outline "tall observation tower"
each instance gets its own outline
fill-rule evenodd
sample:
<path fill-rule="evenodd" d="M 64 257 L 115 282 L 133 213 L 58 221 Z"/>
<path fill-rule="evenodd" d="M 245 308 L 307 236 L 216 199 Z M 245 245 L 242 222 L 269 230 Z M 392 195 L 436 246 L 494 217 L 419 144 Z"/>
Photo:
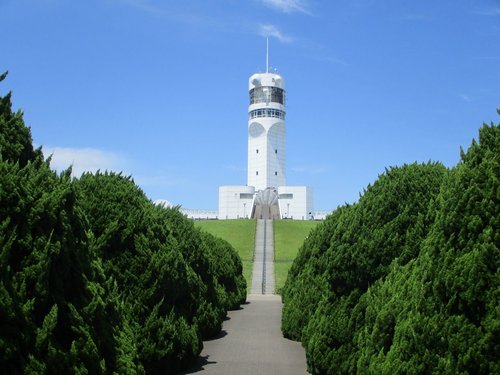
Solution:
<path fill-rule="evenodd" d="M 249 78 L 249 91 L 250 97 L 248 127 L 248 185 L 253 186 L 258 190 L 286 185 L 285 154 L 286 147 L 285 142 L 286 135 L 285 118 L 286 114 L 285 107 L 285 83 L 283 77 L 274 73 L 269 73 L 266 66 L 266 73 L 256 73 Z"/>
<path fill-rule="evenodd" d="M 286 128 L 285 123 L 286 111 L 285 107 L 286 101 L 285 80 L 281 75 L 269 72 L 269 50 L 267 41 L 266 56 L 266 73 L 255 73 L 249 79 L 248 138 L 247 186 L 220 186 L 219 191 L 219 219 L 228 219 L 248 217 L 307 219 L 311 218 L 313 210 L 313 194 L 311 188 L 304 186 L 286 186 Z"/>

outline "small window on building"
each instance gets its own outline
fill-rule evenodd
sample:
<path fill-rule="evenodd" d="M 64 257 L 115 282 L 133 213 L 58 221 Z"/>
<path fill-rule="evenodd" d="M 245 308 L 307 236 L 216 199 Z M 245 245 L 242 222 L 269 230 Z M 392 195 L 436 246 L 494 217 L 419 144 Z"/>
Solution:
<path fill-rule="evenodd" d="M 275 175 L 276 177 L 278 173 L 276 172 L 278 171 L 275 171 Z"/>
<path fill-rule="evenodd" d="M 256 151 L 257 155 L 259 152 L 259 150 L 257 148 Z"/>
<path fill-rule="evenodd" d="M 256 175 L 258 176 L 258 171 L 256 171 Z"/>
<path fill-rule="evenodd" d="M 279 150 L 275 149 L 275 154 L 279 153 L 278 152 L 278 151 Z"/>

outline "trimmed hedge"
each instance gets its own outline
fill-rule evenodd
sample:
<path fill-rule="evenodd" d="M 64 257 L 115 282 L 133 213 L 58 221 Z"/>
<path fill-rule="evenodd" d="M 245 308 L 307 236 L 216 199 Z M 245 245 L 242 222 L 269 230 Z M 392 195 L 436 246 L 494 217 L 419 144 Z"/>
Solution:
<path fill-rule="evenodd" d="M 474 142 L 457 166 L 449 171 L 439 164 L 412 165 L 388 169 L 373 185 L 369 186 L 356 204 L 340 207 L 311 233 L 303 245 L 290 271 L 283 295 L 282 329 L 285 336 L 301 341 L 306 350 L 309 370 L 314 374 L 391 373 L 499 373 L 500 302 L 500 277 L 498 273 L 500 258 L 498 229 L 500 225 L 500 126 L 491 124 L 480 129 L 478 143 Z"/>
<path fill-rule="evenodd" d="M 228 309 L 235 308 L 246 300 L 246 282 L 242 275 L 241 259 L 228 243 L 201 231 L 177 209 L 155 206 L 134 183 L 130 178 L 114 173 L 85 174 L 79 179 L 72 179 L 70 169 L 59 175 L 50 169 L 50 159 L 45 162 L 41 151 L 33 149 L 30 131 L 24 124 L 21 113 L 12 113 L 9 94 L 0 99 L 0 368 L 7 373 L 100 374 L 123 373 L 173 374 L 190 365 L 202 350 L 202 341 L 219 333 Z"/>

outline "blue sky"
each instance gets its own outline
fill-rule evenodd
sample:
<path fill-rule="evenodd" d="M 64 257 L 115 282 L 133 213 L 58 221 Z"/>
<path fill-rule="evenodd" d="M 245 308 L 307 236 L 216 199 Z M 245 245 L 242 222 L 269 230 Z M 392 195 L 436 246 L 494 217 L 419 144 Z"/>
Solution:
<path fill-rule="evenodd" d="M 85 0 L 0 0 L 0 31 L 3 37 L 0 52 L 0 71 L 10 70 L 7 80 L 0 85 L 0 95 L 12 89 L 14 108 L 23 110 L 26 123 L 31 127 L 35 144 L 43 145 L 45 154 L 54 153 L 53 167 L 61 169 L 73 164 L 76 175 L 83 170 L 109 169 L 129 174 L 151 199 L 165 199 L 186 208 L 217 209 L 219 185 L 242 185 L 246 184 L 248 76 L 265 68 L 265 36 L 270 36 L 270 65 L 287 79 L 287 184 L 313 186 L 316 210 L 329 210 L 357 200 L 361 191 L 389 166 L 433 160 L 452 166 L 458 162 L 460 147 L 467 148 L 483 122 L 499 121 L 496 108 L 500 107 L 500 0 L 330 0 Z"/>

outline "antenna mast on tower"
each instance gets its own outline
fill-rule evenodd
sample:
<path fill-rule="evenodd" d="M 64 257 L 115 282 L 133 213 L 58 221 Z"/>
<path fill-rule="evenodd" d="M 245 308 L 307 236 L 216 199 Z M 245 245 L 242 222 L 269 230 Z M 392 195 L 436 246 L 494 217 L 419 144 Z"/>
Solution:
<path fill-rule="evenodd" d="M 266 73 L 270 72 L 269 71 L 269 37 L 266 37 Z"/>

